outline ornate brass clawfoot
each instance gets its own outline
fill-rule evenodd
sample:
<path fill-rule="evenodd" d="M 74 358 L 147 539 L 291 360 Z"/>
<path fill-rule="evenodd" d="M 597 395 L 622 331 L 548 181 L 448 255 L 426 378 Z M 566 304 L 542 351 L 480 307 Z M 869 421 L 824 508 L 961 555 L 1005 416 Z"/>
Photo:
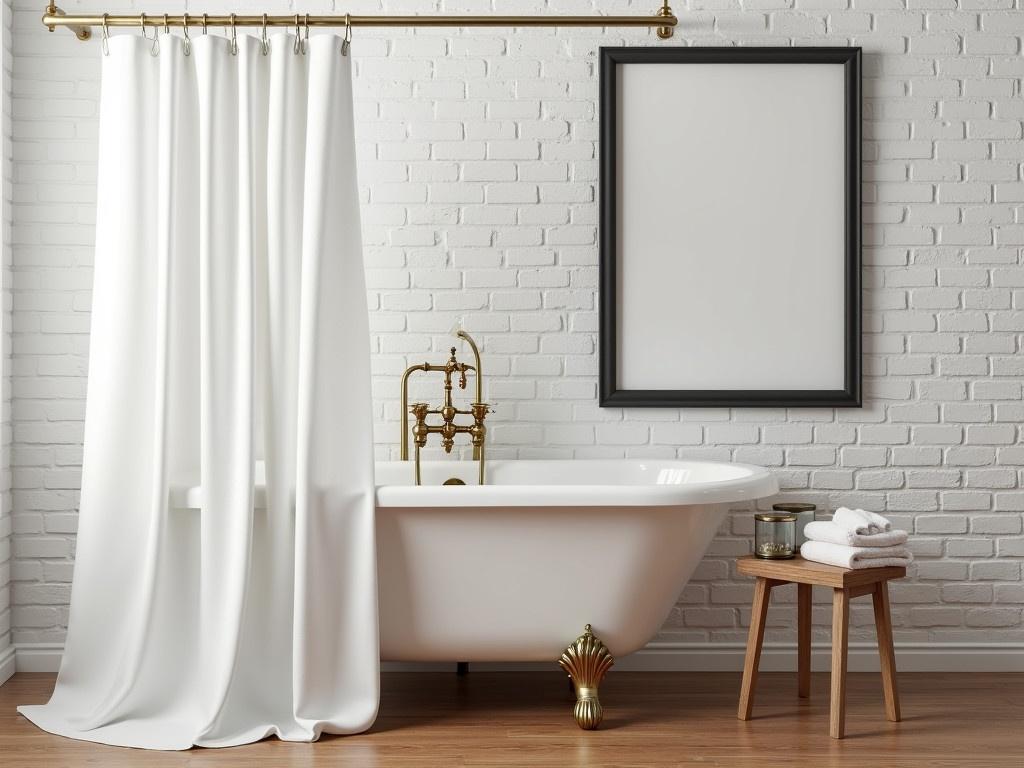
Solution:
<path fill-rule="evenodd" d="M 577 638 L 562 654 L 558 663 L 568 675 L 574 686 L 577 698 L 573 712 L 574 718 L 578 726 L 586 731 L 598 728 L 603 718 L 603 710 L 598 697 L 598 688 L 606 674 L 614 663 L 614 659 L 605 644 L 593 634 L 591 625 L 587 624 L 583 635 Z"/>

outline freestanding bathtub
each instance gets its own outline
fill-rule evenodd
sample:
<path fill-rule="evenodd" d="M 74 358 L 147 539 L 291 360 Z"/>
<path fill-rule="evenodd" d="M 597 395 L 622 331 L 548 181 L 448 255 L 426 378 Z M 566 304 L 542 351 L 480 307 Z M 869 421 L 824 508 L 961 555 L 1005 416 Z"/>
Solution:
<path fill-rule="evenodd" d="M 730 503 L 756 499 L 778 492 L 777 480 L 763 468 L 740 464 L 689 461 L 633 460 L 497 460 L 487 464 L 487 486 L 474 485 L 477 463 L 454 461 L 422 462 L 423 486 L 414 486 L 412 462 L 377 463 L 377 533 L 381 659 L 391 661 L 554 661 L 588 623 L 615 657 L 640 649 L 660 628 L 715 534 Z M 468 485 L 440 485 L 454 475 Z"/>

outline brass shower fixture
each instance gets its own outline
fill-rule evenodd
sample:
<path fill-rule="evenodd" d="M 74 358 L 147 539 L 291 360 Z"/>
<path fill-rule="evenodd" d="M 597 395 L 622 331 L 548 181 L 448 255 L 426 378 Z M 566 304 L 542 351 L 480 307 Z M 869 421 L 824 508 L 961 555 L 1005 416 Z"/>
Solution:
<path fill-rule="evenodd" d="M 461 329 L 455 335 L 468 343 L 474 355 L 475 366 L 458 361 L 455 347 L 450 348 L 450 358 L 442 365 L 423 363 L 411 366 L 403 373 L 401 389 L 402 429 L 400 448 L 402 460 L 409 460 L 409 413 L 415 417 L 415 423 L 411 430 L 415 447 L 415 484 L 421 485 L 420 449 L 425 447 L 430 434 L 439 434 L 444 451 L 449 454 L 454 446 L 454 437 L 459 434 L 469 435 L 473 449 L 473 458 L 478 461 L 478 484 L 483 485 L 485 481 L 485 458 L 484 443 L 486 435 L 485 417 L 490 411 L 490 406 L 482 401 L 482 371 L 479 350 L 471 336 Z M 442 407 L 433 408 L 427 403 L 408 403 L 408 382 L 411 374 L 417 371 L 442 373 L 444 377 L 444 398 Z M 476 380 L 475 399 L 468 410 L 460 410 L 454 405 L 452 395 L 454 385 L 453 380 L 457 375 L 457 386 L 461 389 L 467 388 L 467 372 L 473 372 Z M 472 416 L 472 424 L 456 424 L 457 416 Z M 427 416 L 436 415 L 441 417 L 441 424 L 427 424 Z M 462 484 L 455 477 L 444 484 Z"/>

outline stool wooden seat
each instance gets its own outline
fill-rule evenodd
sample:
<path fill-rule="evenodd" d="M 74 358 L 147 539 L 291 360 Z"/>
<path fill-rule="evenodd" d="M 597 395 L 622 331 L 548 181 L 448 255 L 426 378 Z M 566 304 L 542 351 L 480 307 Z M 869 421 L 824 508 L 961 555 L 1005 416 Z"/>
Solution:
<path fill-rule="evenodd" d="M 809 697 L 810 672 L 812 586 L 832 587 L 833 594 L 830 735 L 837 739 L 843 738 L 845 725 L 845 697 L 848 647 L 849 605 L 851 598 L 872 594 L 887 719 L 899 722 L 900 716 L 888 592 L 888 581 L 905 577 L 905 567 L 886 567 L 851 570 L 796 558 L 787 560 L 760 559 L 751 555 L 739 558 L 737 564 L 739 574 L 756 577 L 755 589 L 738 712 L 738 719 L 750 720 L 771 588 L 788 583 L 798 583 L 798 696 Z"/>

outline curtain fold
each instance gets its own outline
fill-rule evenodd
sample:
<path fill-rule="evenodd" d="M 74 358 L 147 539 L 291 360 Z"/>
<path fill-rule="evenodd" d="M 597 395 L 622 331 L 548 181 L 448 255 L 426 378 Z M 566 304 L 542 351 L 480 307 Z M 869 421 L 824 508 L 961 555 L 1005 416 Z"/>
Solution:
<path fill-rule="evenodd" d="M 377 713 L 379 672 L 369 340 L 357 197 L 350 62 L 335 35 L 313 36 L 304 55 L 293 52 L 294 36 L 278 33 L 265 56 L 258 38 L 240 35 L 235 56 L 227 40 L 211 35 L 193 36 L 190 56 L 179 38 L 162 35 L 157 56 L 140 36 L 115 36 L 103 61 L 95 271 L 80 520 L 67 642 L 56 689 L 49 704 L 18 709 L 44 730 L 93 742 L 161 749 L 243 744 L 274 734 L 288 740 L 314 740 L 322 733 L 355 733 L 370 727 Z M 197 510 L 182 502 L 193 485 L 202 487 Z"/>

